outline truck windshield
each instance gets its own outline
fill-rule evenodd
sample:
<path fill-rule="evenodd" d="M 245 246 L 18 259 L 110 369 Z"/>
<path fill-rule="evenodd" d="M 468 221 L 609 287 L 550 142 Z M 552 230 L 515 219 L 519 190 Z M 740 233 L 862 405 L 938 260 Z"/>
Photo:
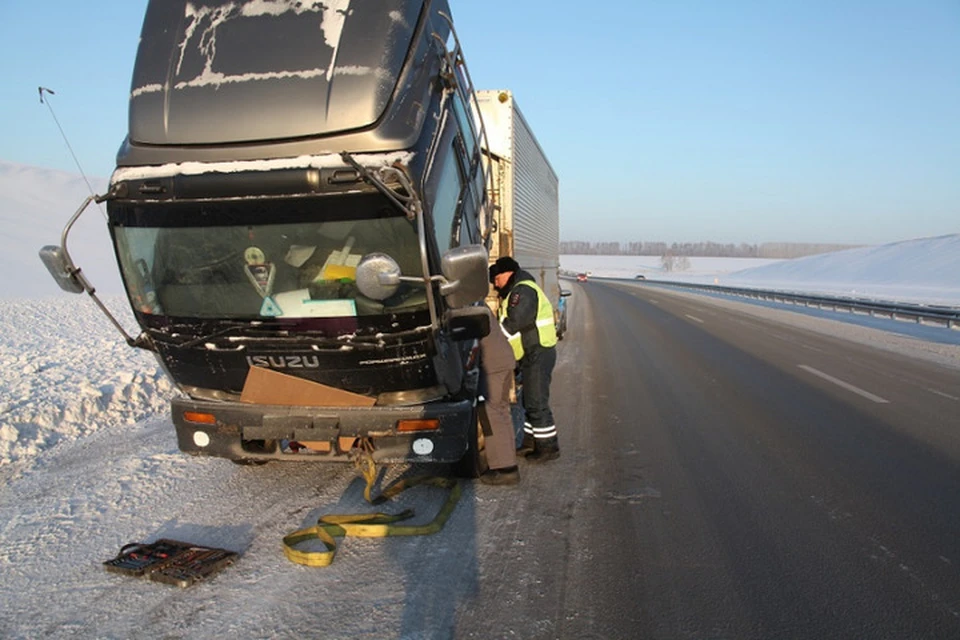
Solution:
<path fill-rule="evenodd" d="M 395 294 L 383 302 L 364 297 L 356 288 L 356 265 L 369 252 L 384 252 L 395 259 L 406 277 L 423 275 L 416 226 L 381 197 L 368 194 L 297 201 L 157 204 L 114 205 L 111 212 L 113 234 L 128 293 L 135 309 L 141 313 L 186 318 L 254 319 L 273 318 L 337 318 L 423 311 L 427 305 L 426 290 L 422 284 L 404 282 Z"/>

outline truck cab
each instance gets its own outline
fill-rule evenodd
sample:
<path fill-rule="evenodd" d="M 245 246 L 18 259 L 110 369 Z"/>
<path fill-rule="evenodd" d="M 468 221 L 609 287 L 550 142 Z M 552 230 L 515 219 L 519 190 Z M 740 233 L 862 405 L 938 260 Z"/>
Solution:
<path fill-rule="evenodd" d="M 127 294 L 142 334 L 130 343 L 152 350 L 181 392 L 171 405 L 181 451 L 248 462 L 288 459 L 346 460 L 361 447 L 379 461 L 454 462 L 475 476 L 478 464 L 476 339 L 489 329 L 478 305 L 485 296 L 489 213 L 475 97 L 445 0 L 386 0 L 375 3 L 281 3 L 149 0 L 129 96 L 129 134 L 121 146 L 106 196 L 108 223 Z M 251 369 L 270 371 L 271 386 L 292 377 L 316 385 L 316 398 L 296 405 L 264 402 L 264 388 L 249 390 Z M 45 260 L 62 282 L 79 277 L 63 242 L 62 252 L 51 246 Z"/>

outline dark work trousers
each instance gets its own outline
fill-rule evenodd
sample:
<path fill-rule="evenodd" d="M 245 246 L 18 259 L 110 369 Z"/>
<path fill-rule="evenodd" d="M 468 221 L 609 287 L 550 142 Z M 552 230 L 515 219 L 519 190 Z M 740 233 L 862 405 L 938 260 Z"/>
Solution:
<path fill-rule="evenodd" d="M 555 347 L 537 349 L 523 356 L 521 363 L 522 380 L 523 386 L 522 399 L 526 417 L 526 429 L 532 428 L 532 434 L 537 439 L 557 436 L 554 419 L 549 403 L 550 387 L 553 369 L 556 363 L 556 351 Z"/>

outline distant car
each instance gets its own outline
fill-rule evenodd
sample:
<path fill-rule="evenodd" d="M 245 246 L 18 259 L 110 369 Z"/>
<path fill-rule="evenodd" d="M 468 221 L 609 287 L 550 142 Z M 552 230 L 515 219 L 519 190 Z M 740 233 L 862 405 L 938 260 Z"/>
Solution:
<path fill-rule="evenodd" d="M 578 273 L 576 277 L 578 282 L 585 282 L 589 279 L 586 273 Z"/>
<path fill-rule="evenodd" d="M 635 276 L 636 281 L 637 280 L 644 280 L 646 279 L 644 275 L 643 274 L 639 274 Z"/>

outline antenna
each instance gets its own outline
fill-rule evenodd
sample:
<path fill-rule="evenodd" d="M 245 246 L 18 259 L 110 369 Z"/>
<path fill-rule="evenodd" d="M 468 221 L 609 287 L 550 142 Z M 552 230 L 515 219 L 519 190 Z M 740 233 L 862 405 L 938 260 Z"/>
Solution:
<path fill-rule="evenodd" d="M 38 89 L 39 99 L 41 104 L 46 104 L 77 167 L 91 195 L 97 200 L 98 197 L 95 193 L 74 151 L 55 114 L 49 99 L 44 100 L 44 93 L 51 95 L 56 95 L 53 90 L 39 85 Z M 98 200 L 97 205 L 100 210 L 105 219 L 106 216 Z"/>

